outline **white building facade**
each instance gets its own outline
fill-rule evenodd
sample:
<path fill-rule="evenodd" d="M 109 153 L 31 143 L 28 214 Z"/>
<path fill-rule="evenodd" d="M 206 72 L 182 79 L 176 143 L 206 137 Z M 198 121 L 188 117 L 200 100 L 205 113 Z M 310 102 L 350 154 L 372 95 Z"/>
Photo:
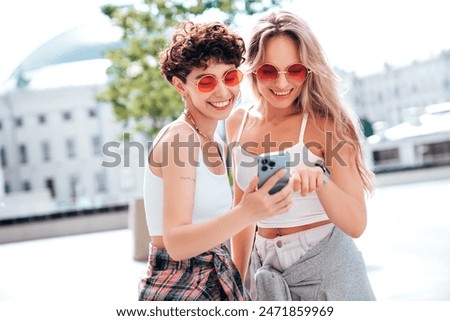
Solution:
<path fill-rule="evenodd" d="M 91 25 L 72 30 L 49 41 L 29 56 L 2 87 L 0 93 L 0 151 L 3 182 L 2 187 L 4 194 L 1 201 L 0 218 L 15 215 L 39 212 L 35 204 L 44 198 L 49 201 L 40 205 L 43 211 L 82 208 L 102 207 L 123 204 L 142 194 L 143 161 L 147 150 L 142 142 L 128 149 L 121 138 L 129 130 L 116 121 L 111 106 L 97 101 L 96 97 L 106 84 L 106 69 L 110 64 L 108 60 L 102 58 L 105 50 L 120 45 L 118 32 L 111 26 Z"/>
<path fill-rule="evenodd" d="M 425 61 L 417 61 L 407 66 L 396 68 L 386 65 L 384 72 L 363 77 L 358 77 L 352 74 L 342 75 L 345 82 L 345 86 L 349 89 L 346 98 L 359 117 L 368 119 L 371 123 L 384 122 L 386 128 L 407 121 L 411 118 L 423 113 L 426 106 L 450 101 L 450 50 L 444 51 L 438 56 Z"/>

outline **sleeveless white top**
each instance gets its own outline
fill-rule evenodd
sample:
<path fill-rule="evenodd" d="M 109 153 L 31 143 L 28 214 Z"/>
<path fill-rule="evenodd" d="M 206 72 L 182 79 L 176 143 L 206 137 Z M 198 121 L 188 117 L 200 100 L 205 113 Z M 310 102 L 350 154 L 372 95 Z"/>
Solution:
<path fill-rule="evenodd" d="M 227 173 L 217 175 L 211 172 L 204 163 L 202 151 L 199 152 L 198 166 L 196 169 L 196 179 L 195 186 L 194 203 L 192 211 L 192 223 L 194 224 L 206 221 L 217 217 L 232 208 L 232 195 Z M 152 172 L 147 161 L 145 170 L 143 187 L 144 197 L 144 204 L 148 228 L 150 236 L 158 236 L 163 235 L 163 179 Z M 165 126 L 159 133 L 155 139 L 150 149 L 149 154 L 169 127 L 172 123 Z M 224 144 L 219 135 L 215 135 L 216 140 L 220 142 L 221 154 L 224 155 Z M 179 120 L 189 126 L 198 137 L 197 132 L 186 122 Z M 173 186 L 174 190 L 178 187 Z"/>
<path fill-rule="evenodd" d="M 257 223 L 257 226 L 264 228 L 281 228 L 305 225 L 329 219 L 322 206 L 316 192 L 312 192 L 306 196 L 301 196 L 298 192 L 293 195 L 293 205 L 289 211 L 272 217 Z M 236 143 L 233 149 L 233 153 L 235 168 L 235 177 L 237 185 L 243 190 L 246 190 L 251 180 L 257 173 L 257 163 L 255 159 L 258 155 L 250 153 L 243 148 L 239 143 L 248 115 L 248 109 L 243 118 L 241 126 L 237 136 Z M 301 127 L 298 143 L 284 150 L 289 152 L 291 168 L 294 167 L 311 166 L 318 161 L 323 161 L 323 159 L 317 156 L 308 149 L 303 142 L 305 130 L 308 118 L 308 114 L 304 114 Z M 278 154 L 279 150 L 274 152 L 260 154 L 259 156 L 274 154 Z"/>

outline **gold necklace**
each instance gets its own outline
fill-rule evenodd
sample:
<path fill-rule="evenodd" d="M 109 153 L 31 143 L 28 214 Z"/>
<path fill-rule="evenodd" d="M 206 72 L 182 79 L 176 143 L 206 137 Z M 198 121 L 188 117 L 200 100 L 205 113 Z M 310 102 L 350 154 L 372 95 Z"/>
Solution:
<path fill-rule="evenodd" d="M 193 118 L 189 112 L 188 110 L 184 110 L 183 113 L 185 115 L 186 115 L 194 127 L 195 129 L 198 133 L 200 135 L 206 139 L 211 142 L 214 142 L 215 140 L 207 135 L 201 132 L 197 126 Z"/>

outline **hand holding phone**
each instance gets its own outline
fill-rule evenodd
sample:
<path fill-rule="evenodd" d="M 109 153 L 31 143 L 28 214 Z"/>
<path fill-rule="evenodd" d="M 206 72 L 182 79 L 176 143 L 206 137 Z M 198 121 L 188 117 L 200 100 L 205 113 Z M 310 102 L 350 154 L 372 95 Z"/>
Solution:
<path fill-rule="evenodd" d="M 259 180 L 258 187 L 261 187 L 270 177 L 281 169 L 286 168 L 287 170 L 283 176 L 269 191 L 270 195 L 274 194 L 280 191 L 284 186 L 288 184 L 290 174 L 288 165 L 290 160 L 288 152 L 282 152 L 278 154 L 271 154 L 258 157 L 258 174 Z"/>

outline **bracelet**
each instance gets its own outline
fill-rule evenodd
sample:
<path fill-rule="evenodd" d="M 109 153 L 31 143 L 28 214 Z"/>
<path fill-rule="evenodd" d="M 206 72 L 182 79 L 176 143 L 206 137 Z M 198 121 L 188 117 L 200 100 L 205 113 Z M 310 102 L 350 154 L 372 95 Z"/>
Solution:
<path fill-rule="evenodd" d="M 318 162 L 314 164 L 314 166 L 319 167 L 323 170 L 324 176 L 323 180 L 323 184 L 325 184 L 330 180 L 329 175 L 330 177 L 330 173 L 329 171 L 322 162 Z"/>

